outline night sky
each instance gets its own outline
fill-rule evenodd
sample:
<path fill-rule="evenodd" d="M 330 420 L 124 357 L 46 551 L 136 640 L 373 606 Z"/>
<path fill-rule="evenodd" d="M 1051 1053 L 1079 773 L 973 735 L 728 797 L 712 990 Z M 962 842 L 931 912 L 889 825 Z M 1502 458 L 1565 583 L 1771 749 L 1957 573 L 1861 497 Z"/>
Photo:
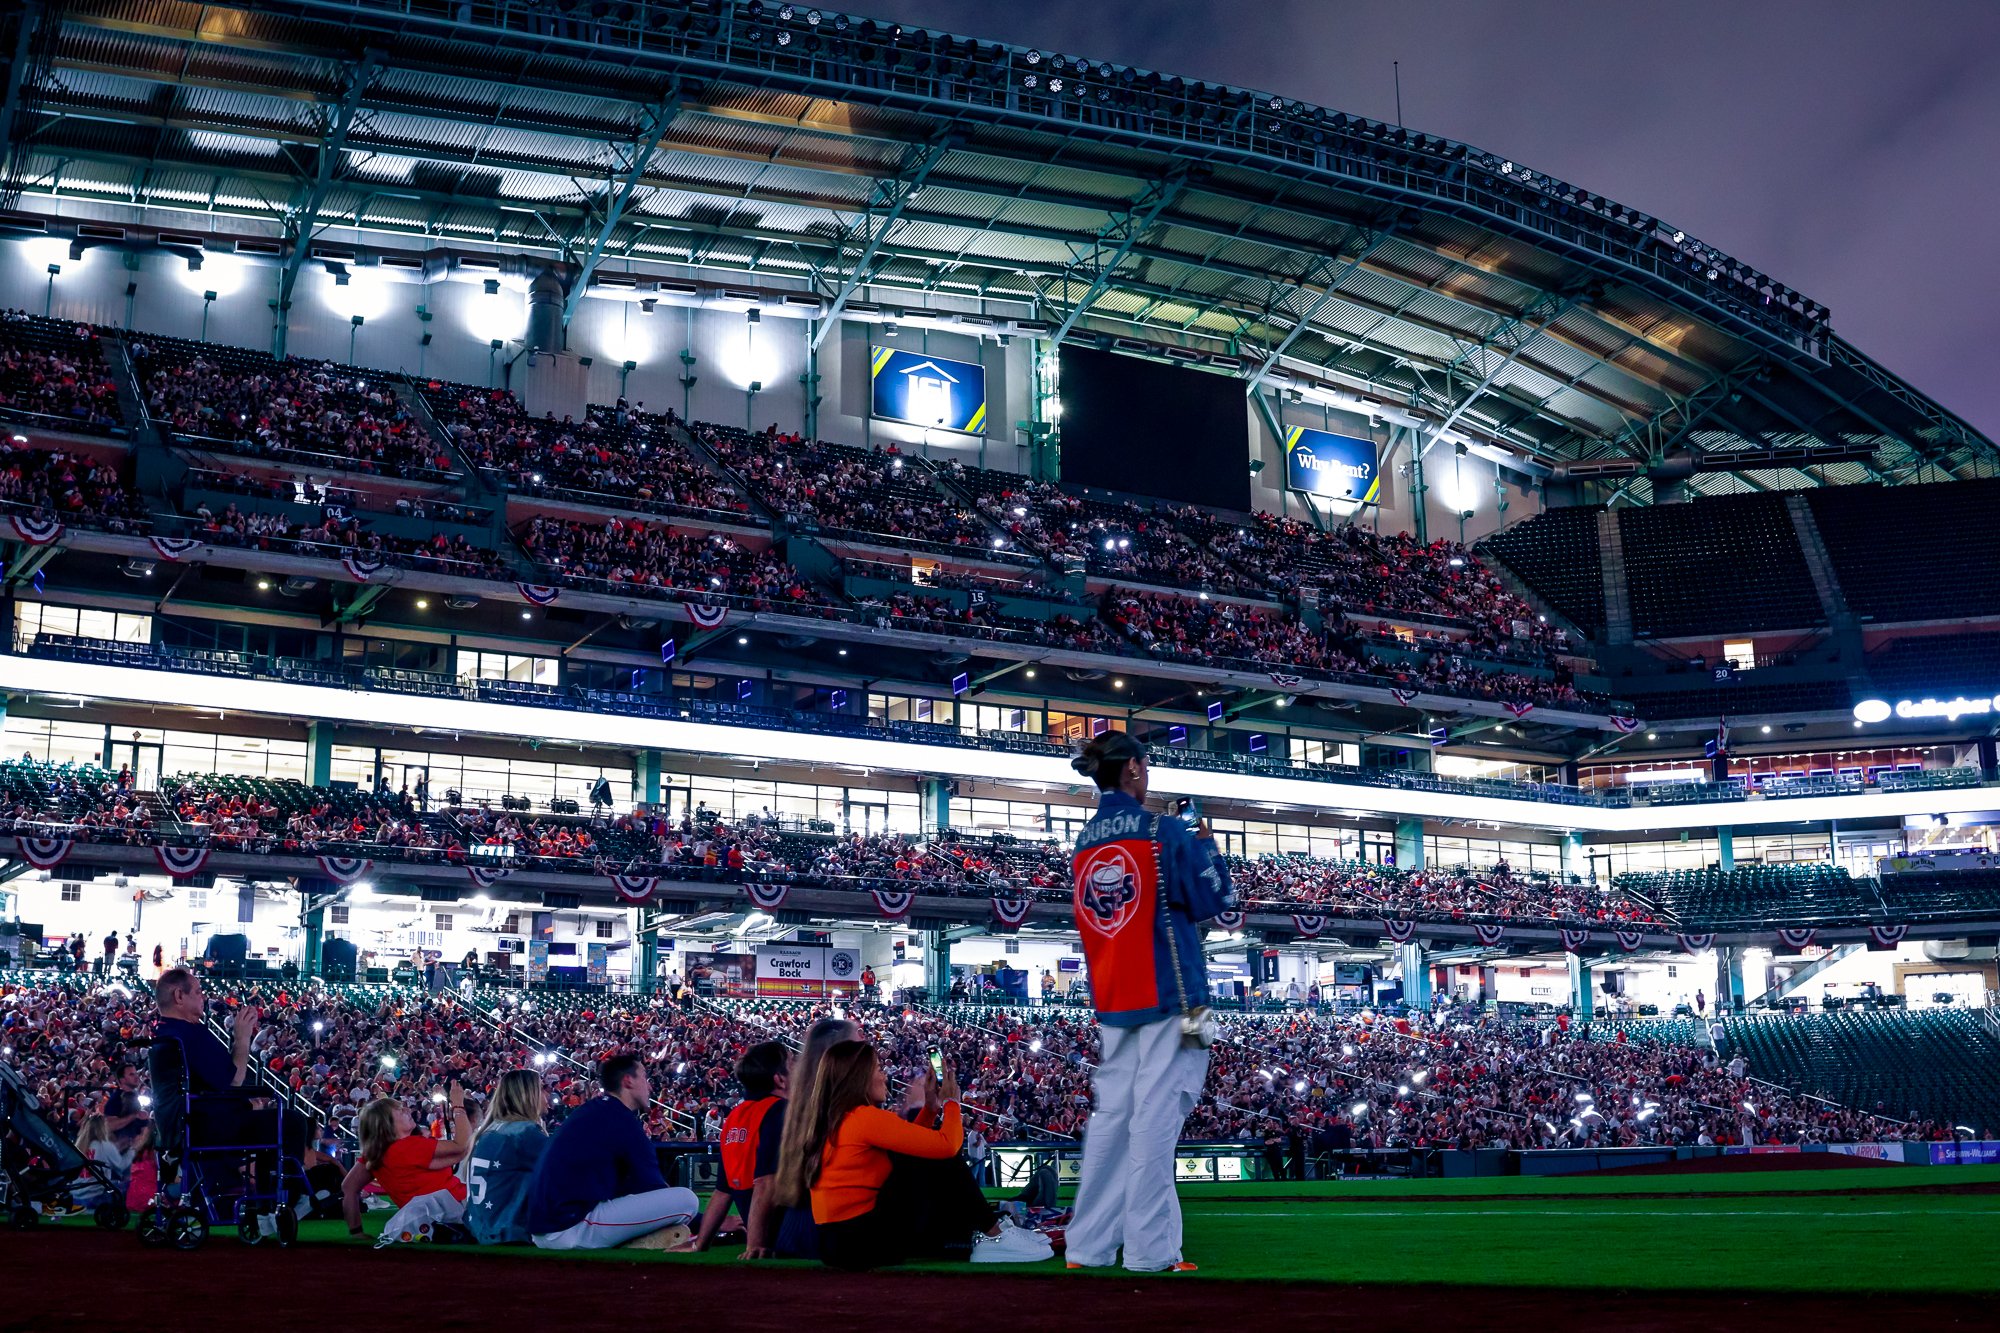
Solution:
<path fill-rule="evenodd" d="M 2000 439 L 2000 247 L 1991 238 L 2000 219 L 2000 0 L 1682 0 L 1665 4 L 1593 0 L 877 0 L 858 9 L 873 16 L 1265 91 L 1387 121 L 1396 118 L 1391 61 L 1401 61 L 1405 125 L 1480 146 L 1670 222 L 1826 305 L 1843 336 L 1994 438 Z"/>

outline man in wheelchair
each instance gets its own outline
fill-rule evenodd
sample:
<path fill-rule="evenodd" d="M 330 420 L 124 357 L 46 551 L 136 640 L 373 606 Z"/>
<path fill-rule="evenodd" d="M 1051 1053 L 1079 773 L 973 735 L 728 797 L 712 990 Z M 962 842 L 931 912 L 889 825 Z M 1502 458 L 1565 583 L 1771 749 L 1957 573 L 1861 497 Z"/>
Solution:
<path fill-rule="evenodd" d="M 174 1243 L 192 1248 L 182 1231 L 192 1213 L 207 1227 L 235 1222 L 243 1239 L 253 1242 L 266 1232 L 259 1217 L 271 1220 L 270 1230 L 285 1241 L 296 1235 L 297 1215 L 291 1204 L 306 1193 L 300 1162 L 306 1125 L 302 1117 L 285 1115 L 281 1099 L 261 1095 L 250 1048 L 262 1016 L 253 1005 L 237 1009 L 227 1044 L 203 1024 L 205 998 L 199 977 L 183 967 L 165 971 L 156 985 L 158 1015 L 149 1062 L 162 1164 L 162 1194 L 181 1204 L 170 1216 L 166 1198 L 149 1214 Z M 148 1240 L 147 1219 L 142 1218 L 141 1237 Z"/>

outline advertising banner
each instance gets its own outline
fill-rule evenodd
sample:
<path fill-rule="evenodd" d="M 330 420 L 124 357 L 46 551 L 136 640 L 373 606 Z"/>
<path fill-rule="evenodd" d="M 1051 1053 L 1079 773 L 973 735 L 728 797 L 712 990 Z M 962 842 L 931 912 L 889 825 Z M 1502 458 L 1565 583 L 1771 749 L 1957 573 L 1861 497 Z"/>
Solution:
<path fill-rule="evenodd" d="M 1309 494 L 1364 504 L 1377 504 L 1380 486 L 1378 449 L 1374 441 L 1292 425 L 1285 433 L 1286 486 Z"/>
<path fill-rule="evenodd" d="M 533 985 L 545 983 L 547 979 L 549 966 L 549 943 L 544 940 L 529 940 L 528 945 L 528 984 Z"/>
<path fill-rule="evenodd" d="M 858 987 L 861 968 L 857 950 L 818 945 L 771 944 L 758 946 L 755 953 L 756 994 L 765 997 L 820 997 L 852 994 Z"/>
<path fill-rule="evenodd" d="M 1877 862 L 1880 873 L 1887 875 L 1911 873 L 1989 870 L 2000 866 L 2000 855 L 1977 851 L 1948 851 L 1919 855 L 1882 858 Z"/>
<path fill-rule="evenodd" d="M 981 365 L 896 348 L 876 347 L 871 350 L 871 408 L 874 417 L 960 433 L 984 434 L 987 414 L 985 372 Z"/>
<path fill-rule="evenodd" d="M 727 998 L 748 998 L 755 995 L 756 959 L 752 953 L 689 952 L 686 956 L 684 975 L 685 983 L 698 994 Z"/>
<path fill-rule="evenodd" d="M 608 981 L 607 958 L 607 946 L 601 943 L 589 943 L 586 948 L 587 968 L 587 979 L 589 983 L 599 985 L 604 984 Z"/>
<path fill-rule="evenodd" d="M 1958 1142 L 1935 1142 L 1930 1145 L 1930 1164 L 1935 1165 L 2000 1165 L 2000 1142 L 1984 1141 L 1962 1141 Z"/>

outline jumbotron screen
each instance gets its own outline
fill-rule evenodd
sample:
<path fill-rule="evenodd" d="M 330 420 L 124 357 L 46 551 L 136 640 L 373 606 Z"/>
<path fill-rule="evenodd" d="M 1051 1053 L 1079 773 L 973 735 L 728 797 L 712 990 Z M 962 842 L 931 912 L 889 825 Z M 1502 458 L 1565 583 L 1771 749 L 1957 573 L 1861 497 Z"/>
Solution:
<path fill-rule="evenodd" d="M 1249 509 L 1248 408 L 1241 381 L 1128 356 L 1064 346 L 1061 352 L 1061 477 L 1066 482 L 1239 510 Z"/>

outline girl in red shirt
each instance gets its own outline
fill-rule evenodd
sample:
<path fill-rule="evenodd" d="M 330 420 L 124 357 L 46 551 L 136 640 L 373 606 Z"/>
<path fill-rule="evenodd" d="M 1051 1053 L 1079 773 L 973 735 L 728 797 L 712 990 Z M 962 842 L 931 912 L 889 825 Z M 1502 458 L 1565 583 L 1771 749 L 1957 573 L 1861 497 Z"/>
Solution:
<path fill-rule="evenodd" d="M 452 1081 L 446 1094 L 453 1137 L 440 1140 L 416 1133 L 415 1119 L 398 1098 L 381 1096 L 364 1108 L 356 1121 L 361 1153 L 343 1181 L 343 1207 L 350 1235 L 361 1235 L 361 1194 L 366 1185 L 375 1181 L 401 1211 L 425 1195 L 443 1195 L 431 1203 L 435 1215 L 426 1220 L 456 1222 L 461 1218 L 467 1189 L 454 1170 L 471 1148 L 473 1128 L 459 1083 Z"/>

